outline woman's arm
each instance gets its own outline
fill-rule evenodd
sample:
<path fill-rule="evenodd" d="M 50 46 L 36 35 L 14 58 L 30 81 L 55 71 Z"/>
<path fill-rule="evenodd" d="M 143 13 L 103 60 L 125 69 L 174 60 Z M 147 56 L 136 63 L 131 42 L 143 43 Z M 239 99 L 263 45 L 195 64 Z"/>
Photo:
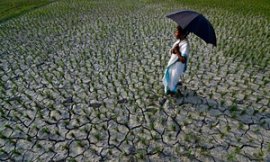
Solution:
<path fill-rule="evenodd" d="M 181 55 L 179 48 L 179 46 L 177 46 L 173 48 L 173 53 L 175 53 L 178 57 L 179 60 L 183 63 L 187 62 L 186 61 L 186 59 L 182 56 Z"/>

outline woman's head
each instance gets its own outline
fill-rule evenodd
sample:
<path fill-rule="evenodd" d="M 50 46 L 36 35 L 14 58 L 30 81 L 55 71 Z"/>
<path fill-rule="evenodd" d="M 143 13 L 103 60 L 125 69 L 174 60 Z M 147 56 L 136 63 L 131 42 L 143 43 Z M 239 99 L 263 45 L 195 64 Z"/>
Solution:
<path fill-rule="evenodd" d="M 183 39 L 187 36 L 186 35 L 183 30 L 181 26 L 177 26 L 176 29 L 176 31 L 174 33 L 176 39 Z"/>

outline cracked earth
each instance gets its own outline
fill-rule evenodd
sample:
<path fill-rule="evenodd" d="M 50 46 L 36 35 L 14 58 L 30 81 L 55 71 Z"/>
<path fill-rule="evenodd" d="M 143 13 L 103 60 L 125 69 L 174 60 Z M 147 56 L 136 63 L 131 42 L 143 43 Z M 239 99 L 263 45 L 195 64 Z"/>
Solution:
<path fill-rule="evenodd" d="M 0 110 L 0 160 L 5 161 L 161 161 L 265 161 L 270 160 L 270 69 L 269 64 L 265 64 L 263 68 L 255 64 L 247 64 L 229 55 L 231 43 L 237 41 L 226 37 L 234 31 L 225 32 L 223 22 L 217 18 L 219 11 L 214 9 L 207 10 L 208 17 L 215 27 L 219 44 L 217 48 L 209 46 L 194 36 L 190 35 L 191 53 L 187 72 L 183 79 L 183 84 L 180 88 L 182 95 L 175 98 L 164 95 L 162 81 L 163 73 L 169 57 L 169 49 L 174 41 L 172 34 L 175 24 L 164 17 L 165 14 L 182 6 L 169 7 L 163 4 L 149 4 L 130 2 L 134 7 L 115 2 L 83 1 L 78 2 L 58 1 L 6 22 L 0 24 L 0 51 L 1 55 L 0 68 L 1 83 Z M 254 26 L 261 29 L 262 40 L 268 39 L 262 34 L 270 28 L 260 24 L 269 24 L 268 19 L 259 18 L 244 21 L 251 26 L 238 30 L 248 30 Z M 269 47 L 258 40 L 253 40 L 254 48 L 264 47 L 263 52 L 269 53 Z M 222 11 L 229 17 L 240 22 L 246 18 Z M 244 48 L 243 40 L 239 35 L 240 47 Z"/>

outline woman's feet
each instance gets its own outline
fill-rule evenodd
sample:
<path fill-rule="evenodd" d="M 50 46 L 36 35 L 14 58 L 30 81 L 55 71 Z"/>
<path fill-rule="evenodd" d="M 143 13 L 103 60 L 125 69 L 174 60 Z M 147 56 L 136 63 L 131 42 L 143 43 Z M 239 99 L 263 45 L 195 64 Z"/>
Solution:
<path fill-rule="evenodd" d="M 179 89 L 176 91 L 176 92 L 168 90 L 166 93 L 166 95 L 170 95 L 172 97 L 179 97 L 183 96 Z"/>
<path fill-rule="evenodd" d="M 167 89 L 166 95 L 173 95 L 175 92 L 168 90 Z"/>

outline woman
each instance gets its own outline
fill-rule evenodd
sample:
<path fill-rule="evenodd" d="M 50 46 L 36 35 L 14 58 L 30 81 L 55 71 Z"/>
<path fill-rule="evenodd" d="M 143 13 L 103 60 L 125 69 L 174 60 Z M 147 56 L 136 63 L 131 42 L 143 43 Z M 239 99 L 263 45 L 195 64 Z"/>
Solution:
<path fill-rule="evenodd" d="M 178 86 L 182 82 L 179 82 L 180 77 L 183 75 L 186 70 L 189 53 L 189 43 L 187 37 L 186 39 L 186 34 L 180 26 L 177 26 L 177 29 L 174 34 L 177 41 L 175 42 L 170 50 L 171 57 L 166 68 L 164 72 L 163 82 L 165 89 L 165 94 L 171 94 L 172 96 L 176 94 Z"/>

